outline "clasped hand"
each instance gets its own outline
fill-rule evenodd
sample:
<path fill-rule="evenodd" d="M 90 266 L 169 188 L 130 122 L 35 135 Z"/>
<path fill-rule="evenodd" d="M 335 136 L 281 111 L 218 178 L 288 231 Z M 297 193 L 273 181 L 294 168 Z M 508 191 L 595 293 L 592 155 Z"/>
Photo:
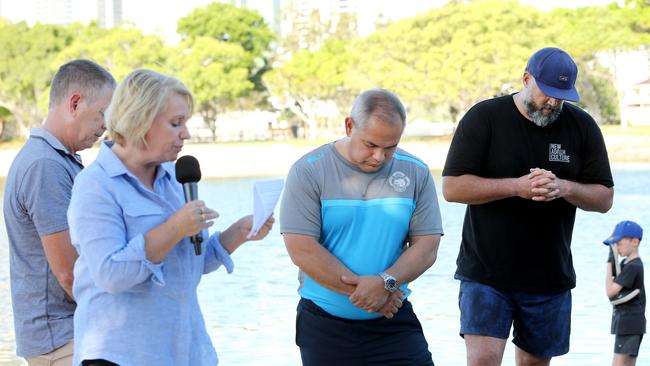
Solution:
<path fill-rule="evenodd" d="M 564 181 L 556 177 L 556 175 L 550 171 L 539 168 L 531 168 L 530 173 L 519 178 L 520 187 L 520 196 L 527 199 L 532 199 L 533 201 L 546 202 L 551 201 L 562 196 L 564 191 L 563 188 Z"/>
<path fill-rule="evenodd" d="M 342 276 L 341 280 L 346 284 L 356 286 L 355 290 L 349 297 L 350 302 L 354 305 L 371 313 L 376 312 L 381 314 L 390 320 L 398 311 L 402 305 L 402 299 L 405 293 L 399 289 L 392 293 L 388 292 L 385 288 L 383 279 L 376 275 L 372 276 Z"/>

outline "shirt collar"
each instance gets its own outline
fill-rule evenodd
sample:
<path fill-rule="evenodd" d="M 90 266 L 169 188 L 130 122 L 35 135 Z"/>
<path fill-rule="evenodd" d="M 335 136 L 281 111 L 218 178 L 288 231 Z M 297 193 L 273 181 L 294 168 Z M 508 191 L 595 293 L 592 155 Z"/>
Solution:
<path fill-rule="evenodd" d="M 30 131 L 30 137 L 42 139 L 44 141 L 54 149 L 62 152 L 67 155 L 72 157 L 80 164 L 82 164 L 81 156 L 75 153 L 71 153 L 59 140 L 46 129 L 41 127 L 42 128 L 32 128 Z"/>
<path fill-rule="evenodd" d="M 103 168 L 110 177 L 113 177 L 125 174 L 132 176 L 133 175 L 119 158 L 113 151 L 111 148 L 115 142 L 111 141 L 103 141 L 100 146 L 100 149 L 98 154 L 96 160 Z M 173 164 L 169 163 L 164 163 L 159 165 L 159 169 L 157 171 L 155 180 L 161 179 L 162 177 L 171 178 L 174 174 Z"/>

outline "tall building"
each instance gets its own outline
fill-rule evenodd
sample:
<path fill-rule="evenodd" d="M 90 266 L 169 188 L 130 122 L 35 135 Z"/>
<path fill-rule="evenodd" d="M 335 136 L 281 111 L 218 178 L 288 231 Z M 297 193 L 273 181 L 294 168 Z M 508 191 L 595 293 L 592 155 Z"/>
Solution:
<path fill-rule="evenodd" d="M 25 21 L 31 25 L 37 23 L 66 25 L 75 22 L 87 23 L 93 20 L 97 20 L 102 27 L 113 27 L 122 23 L 122 0 L 30 0 L 8 1 L 3 0 L 0 10 L 0 16 L 4 17 L 13 22 Z"/>
<path fill-rule="evenodd" d="M 97 17 L 100 27 L 105 28 L 112 28 L 121 24 L 123 20 L 122 17 L 122 0 L 97 0 Z"/>
<path fill-rule="evenodd" d="M 69 24 L 75 21 L 73 12 L 74 14 L 73 0 L 36 0 L 35 5 L 35 21 L 39 23 L 52 24 Z"/>
<path fill-rule="evenodd" d="M 271 30 L 278 34 L 280 33 L 280 22 L 281 0 L 271 0 L 273 1 L 265 0 L 222 0 L 222 2 L 229 3 L 233 6 L 255 10 L 263 16 L 268 25 Z"/>
<path fill-rule="evenodd" d="M 313 49 L 318 48 L 320 43 L 337 30 L 344 31 L 353 36 L 368 36 L 376 30 L 378 25 L 385 24 L 397 20 L 410 17 L 435 7 L 443 6 L 448 0 L 334 0 L 327 1 L 311 0 L 284 0 L 282 6 L 282 21 L 280 34 L 283 38 L 290 33 L 299 38 L 295 42 L 299 45 L 299 49 Z M 340 27 L 339 22 L 345 18 L 347 29 Z"/>

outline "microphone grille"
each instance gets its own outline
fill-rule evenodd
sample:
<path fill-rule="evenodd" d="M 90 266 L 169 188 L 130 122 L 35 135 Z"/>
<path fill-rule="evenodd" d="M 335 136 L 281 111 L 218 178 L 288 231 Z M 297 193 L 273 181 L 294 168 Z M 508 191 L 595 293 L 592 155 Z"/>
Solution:
<path fill-rule="evenodd" d="M 180 183 L 198 182 L 201 178 L 201 172 L 198 160 L 194 157 L 190 155 L 180 157 L 176 162 L 175 167 L 176 180 Z"/>

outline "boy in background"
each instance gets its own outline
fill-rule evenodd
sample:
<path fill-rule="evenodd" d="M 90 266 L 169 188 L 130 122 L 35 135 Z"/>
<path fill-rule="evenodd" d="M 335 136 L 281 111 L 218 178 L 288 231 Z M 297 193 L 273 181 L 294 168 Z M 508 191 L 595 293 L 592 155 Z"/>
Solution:
<path fill-rule="evenodd" d="M 638 250 L 643 232 L 642 228 L 636 223 L 631 221 L 621 221 L 615 228 L 611 236 L 604 240 L 604 244 L 610 245 L 611 251 L 607 266 L 606 287 L 607 294 L 613 306 L 611 333 L 616 335 L 612 366 L 635 366 L 646 323 L 645 314 L 645 295 L 643 275 L 643 265 Z M 618 255 L 626 258 L 618 264 Z"/>

